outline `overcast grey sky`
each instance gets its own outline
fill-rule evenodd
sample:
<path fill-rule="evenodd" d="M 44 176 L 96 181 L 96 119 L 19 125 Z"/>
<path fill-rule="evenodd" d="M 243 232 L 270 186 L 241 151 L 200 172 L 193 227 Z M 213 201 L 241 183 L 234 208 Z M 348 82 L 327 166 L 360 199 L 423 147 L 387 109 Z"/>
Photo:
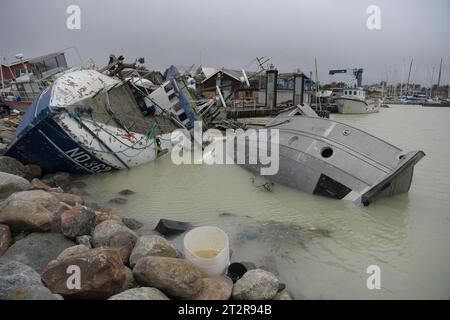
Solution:
<path fill-rule="evenodd" d="M 317 57 L 320 82 L 348 80 L 344 75 L 329 77 L 328 69 L 364 67 L 364 83 L 370 83 L 381 80 L 398 81 L 406 78 L 410 60 L 414 58 L 412 81 L 429 85 L 433 66 L 435 69 L 434 79 L 437 83 L 437 71 L 440 59 L 444 58 L 443 74 L 441 83 L 448 84 L 450 77 L 450 0 L 311 0 L 307 1 L 299 0 L 130 0 L 0 0 L 0 52 L 11 60 L 16 53 L 21 52 L 27 57 L 33 57 L 75 45 L 84 59 L 93 58 L 98 65 L 104 65 L 110 53 L 124 54 L 130 60 L 144 55 L 147 64 L 151 69 L 162 70 L 171 64 L 180 65 L 201 64 L 207 66 L 235 68 L 243 68 L 256 56 L 273 56 L 272 63 L 281 71 L 292 71 L 299 68 L 305 72 L 313 71 L 315 57 Z M 70 30 L 66 29 L 67 7 L 73 3 L 81 7 L 81 30 Z M 373 4 L 381 8 L 381 30 L 370 30 L 365 26 L 369 16 L 366 12 L 367 7 Z M 71 58 L 71 63 L 78 63 L 77 59 Z"/>

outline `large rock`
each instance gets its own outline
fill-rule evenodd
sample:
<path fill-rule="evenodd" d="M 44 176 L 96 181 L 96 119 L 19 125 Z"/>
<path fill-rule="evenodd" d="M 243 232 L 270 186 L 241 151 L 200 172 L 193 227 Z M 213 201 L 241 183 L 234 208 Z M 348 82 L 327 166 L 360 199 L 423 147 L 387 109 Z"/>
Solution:
<path fill-rule="evenodd" d="M 31 267 L 38 272 L 41 272 L 47 265 L 51 261 L 55 259 L 62 252 L 66 249 L 75 245 L 75 243 L 69 240 L 60 234 L 50 233 L 32 233 L 23 239 L 16 242 L 8 249 L 4 255 L 5 258 L 21 262 Z"/>
<path fill-rule="evenodd" d="M 8 226 L 0 224 L 0 257 L 3 256 L 3 255 L 12 244 L 13 243 L 12 238 L 11 232 Z"/>
<path fill-rule="evenodd" d="M 25 191 L 31 189 L 31 185 L 25 178 L 15 175 L 7 173 L 1 172 L 0 173 L 0 199 L 5 198 L 16 192 L 23 191 Z"/>
<path fill-rule="evenodd" d="M 123 218 L 122 219 L 123 224 L 132 230 L 137 230 L 143 226 L 143 223 L 142 223 L 135 219 L 131 218 L 125 218 L 127 217 Z"/>
<path fill-rule="evenodd" d="M 167 296 L 159 290 L 155 288 L 143 287 L 139 287 L 141 288 L 136 288 L 127 290 L 111 297 L 107 300 L 170 300 Z"/>
<path fill-rule="evenodd" d="M 7 298 L 9 294 L 14 293 L 18 288 L 22 288 L 27 287 L 34 285 L 40 285 L 41 283 L 40 277 L 38 273 L 30 267 L 22 263 L 1 257 L 0 260 L 0 300 L 3 300 Z"/>
<path fill-rule="evenodd" d="M 61 209 L 61 205 L 58 199 L 53 195 L 41 190 L 35 190 L 31 191 L 24 191 L 13 194 L 0 204 L 0 222 L 8 225 L 13 232 L 28 231 L 46 231 L 50 230 L 52 222 L 55 216 L 55 213 Z"/>
<path fill-rule="evenodd" d="M 41 275 L 43 283 L 53 292 L 61 295 L 66 298 L 85 299 L 106 299 L 120 292 L 123 287 L 126 280 L 125 268 L 123 264 L 119 253 L 117 250 L 105 248 L 93 249 L 50 262 Z M 79 286 L 78 288 L 76 279 L 79 274 Z"/>
<path fill-rule="evenodd" d="M 224 277 L 219 277 L 215 278 L 203 278 L 202 282 L 203 282 L 202 290 L 200 292 L 195 298 L 195 300 L 229 300 L 231 296 L 233 288 L 233 283 L 231 279 Z"/>
<path fill-rule="evenodd" d="M 138 239 L 131 253 L 130 258 L 130 266 L 133 267 L 137 262 L 140 258 L 148 256 L 158 256 L 175 258 L 179 257 L 176 248 L 168 241 L 161 236 L 153 235 L 143 236 Z"/>
<path fill-rule="evenodd" d="M 73 181 L 73 177 L 68 173 L 62 172 L 57 172 L 59 173 L 47 174 L 41 179 L 45 182 L 45 183 L 53 187 L 60 187 L 65 190 L 72 182 Z"/>
<path fill-rule="evenodd" d="M 271 273 L 267 271 L 260 269 L 255 269 L 247 272 L 234 284 L 232 295 L 233 299 L 238 300 L 270 300 L 277 294 L 279 286 L 279 282 L 277 278 Z"/>
<path fill-rule="evenodd" d="M 282 291 L 277 293 L 273 298 L 273 300 L 294 300 L 294 299 L 291 293 L 286 290 L 282 290 Z"/>
<path fill-rule="evenodd" d="M 25 168 L 23 164 L 15 159 L 10 157 L 4 156 L 0 156 L 0 172 L 2 172 L 11 174 L 23 177 L 25 177 Z"/>
<path fill-rule="evenodd" d="M 92 243 L 91 245 L 92 240 L 92 236 L 87 235 L 83 235 L 76 238 L 76 243 L 82 245 L 84 245 L 89 248 L 92 248 Z"/>
<path fill-rule="evenodd" d="M 78 195 L 68 193 L 52 192 L 50 193 L 55 196 L 59 201 L 67 204 L 71 206 L 79 205 L 83 205 L 85 203 L 84 202 L 83 198 Z"/>
<path fill-rule="evenodd" d="M 79 236 L 87 235 L 91 234 L 95 227 L 96 216 L 95 212 L 91 209 L 83 206 L 77 205 L 71 209 L 64 211 L 61 215 L 61 231 L 65 236 L 69 238 L 74 239 Z"/>
<path fill-rule="evenodd" d="M 79 254 L 84 253 L 92 249 L 84 245 L 76 245 L 71 247 L 70 247 L 61 252 L 56 259 L 57 260 L 63 260 L 72 256 L 78 255 Z"/>
<path fill-rule="evenodd" d="M 109 210 L 105 209 L 95 210 L 96 214 L 96 225 L 108 220 L 114 220 L 119 223 L 121 223 L 123 222 L 121 217 L 116 214 L 113 213 Z"/>
<path fill-rule="evenodd" d="M 138 287 L 138 285 L 135 279 L 134 278 L 133 272 L 130 268 L 126 267 L 125 268 L 126 276 L 126 280 L 123 287 L 121 291 L 125 291 L 130 289 Z"/>
<path fill-rule="evenodd" d="M 30 286 L 17 288 L 15 292 L 8 295 L 6 299 L 9 300 L 63 300 L 62 296 L 58 294 L 54 294 L 47 288 L 42 285 L 34 285 Z"/>
<path fill-rule="evenodd" d="M 24 166 L 25 176 L 28 180 L 31 180 L 35 178 L 40 178 L 42 175 L 42 168 L 38 165 L 32 164 L 28 164 Z"/>
<path fill-rule="evenodd" d="M 92 235 L 93 237 L 93 247 L 107 247 L 116 248 L 120 253 L 124 263 L 127 263 L 138 238 L 137 234 L 122 224 L 114 220 L 106 220 L 95 227 Z"/>
<path fill-rule="evenodd" d="M 180 298 L 191 299 L 195 297 L 200 293 L 203 284 L 202 279 L 202 274 L 198 267 L 188 261 L 183 259 L 162 257 L 155 257 L 151 256 L 142 258 L 138 261 L 133 270 L 134 278 L 142 285 L 151 287 L 155 287 L 161 290 L 168 295 Z"/>
<path fill-rule="evenodd" d="M 63 193 L 63 190 L 60 188 L 55 188 L 48 185 L 39 179 L 37 178 L 35 178 L 31 180 L 31 189 L 34 190 L 43 190 L 48 192 Z"/>

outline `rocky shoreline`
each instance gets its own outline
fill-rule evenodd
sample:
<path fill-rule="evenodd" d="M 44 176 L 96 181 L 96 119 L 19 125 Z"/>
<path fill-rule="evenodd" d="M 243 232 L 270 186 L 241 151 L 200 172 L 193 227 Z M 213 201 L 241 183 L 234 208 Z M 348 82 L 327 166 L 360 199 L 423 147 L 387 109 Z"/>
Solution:
<path fill-rule="evenodd" d="M 44 174 L 39 166 L 22 164 L 14 159 L 0 155 L 0 299 L 15 300 L 107 299 L 114 300 L 159 300 L 178 299 L 201 300 L 252 300 L 293 299 L 275 275 L 261 268 L 248 271 L 235 284 L 230 278 L 223 276 L 213 278 L 205 277 L 197 266 L 185 259 L 173 243 L 155 231 L 149 235 L 140 235 L 137 230 L 143 225 L 135 220 L 122 217 L 108 208 L 89 207 L 83 197 L 84 182 L 67 173 Z M 130 189 L 118 193 L 123 197 L 132 194 Z"/>

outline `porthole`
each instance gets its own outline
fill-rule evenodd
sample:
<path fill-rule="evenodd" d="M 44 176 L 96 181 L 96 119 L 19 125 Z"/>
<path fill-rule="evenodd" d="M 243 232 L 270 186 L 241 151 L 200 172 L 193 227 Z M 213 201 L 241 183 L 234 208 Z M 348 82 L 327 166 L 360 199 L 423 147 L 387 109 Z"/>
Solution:
<path fill-rule="evenodd" d="M 324 158 L 330 158 L 333 154 L 333 149 L 330 147 L 326 147 L 324 148 L 323 148 L 321 152 L 321 156 Z"/>

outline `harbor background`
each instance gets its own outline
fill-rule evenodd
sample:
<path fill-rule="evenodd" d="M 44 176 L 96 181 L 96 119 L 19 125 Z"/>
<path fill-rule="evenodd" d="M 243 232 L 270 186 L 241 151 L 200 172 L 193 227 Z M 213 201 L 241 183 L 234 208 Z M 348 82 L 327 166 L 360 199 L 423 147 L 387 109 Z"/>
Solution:
<path fill-rule="evenodd" d="M 277 184 L 271 193 L 252 182 L 252 174 L 237 166 L 175 165 L 166 157 L 130 170 L 125 170 L 87 177 L 87 201 L 94 201 L 98 204 L 112 206 L 109 200 L 117 196 L 117 192 L 126 188 L 137 191 L 124 205 L 116 205 L 115 210 L 123 216 L 138 219 L 151 230 L 161 217 L 191 222 L 196 225 L 217 225 L 229 234 L 231 248 L 235 248 L 232 261 L 252 261 L 261 266 L 274 258 L 278 267 L 280 280 L 286 283 L 296 299 L 434 299 L 448 299 L 450 295 L 450 253 L 447 246 L 450 241 L 450 205 L 449 184 L 450 168 L 447 162 L 450 157 L 450 150 L 445 140 L 450 134 L 448 123 L 450 109 L 402 105 L 384 109 L 379 113 L 368 115 L 346 115 L 332 114 L 331 118 L 362 129 L 406 150 L 413 150 L 421 146 L 427 155 L 416 167 L 410 193 L 379 200 L 368 207 L 354 206 L 349 203 L 306 194 Z M 382 290 L 369 290 L 366 286 L 367 275 L 366 270 L 369 265 L 380 265 Z"/>

